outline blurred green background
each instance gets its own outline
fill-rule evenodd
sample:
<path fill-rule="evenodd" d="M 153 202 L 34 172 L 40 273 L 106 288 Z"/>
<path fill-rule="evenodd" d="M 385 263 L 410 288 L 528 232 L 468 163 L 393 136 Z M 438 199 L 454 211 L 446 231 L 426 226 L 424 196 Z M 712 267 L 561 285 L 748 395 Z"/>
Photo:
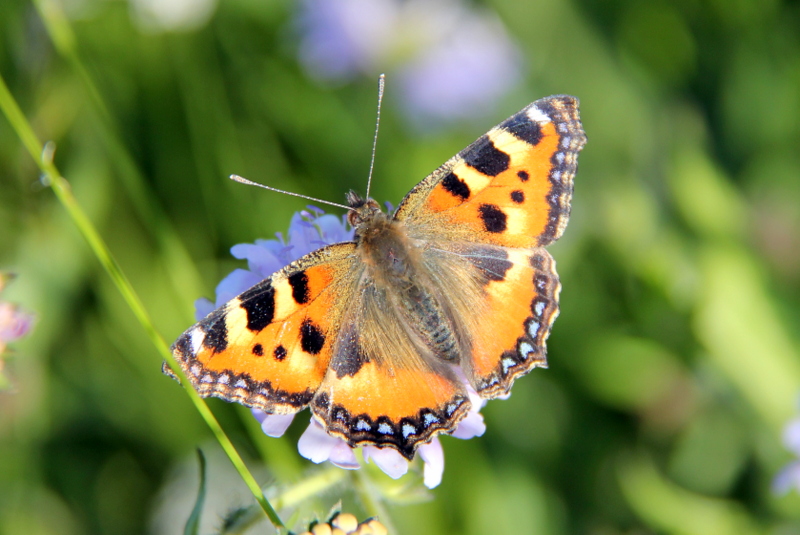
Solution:
<path fill-rule="evenodd" d="M 800 3 L 771 0 L 542 1 L 490 0 L 471 6 L 503 28 L 517 51 L 516 72 L 496 98 L 453 120 L 417 120 L 404 97 L 403 51 L 381 56 L 349 75 L 322 79 L 298 60 L 305 28 L 297 23 L 301 6 L 285 0 L 197 2 L 186 21 L 158 24 L 133 0 L 1 0 L 0 5 L 0 73 L 41 139 L 56 142 L 55 161 L 140 295 L 163 336 L 171 341 L 193 322 L 193 303 L 241 263 L 229 255 L 230 246 L 287 231 L 289 219 L 306 202 L 233 183 L 225 178 L 233 172 L 276 187 L 340 202 L 348 188 L 364 191 L 374 126 L 377 74 L 387 72 L 387 87 L 372 196 L 397 203 L 416 182 L 493 125 L 537 98 L 560 92 L 579 96 L 588 145 L 580 157 L 572 218 L 564 238 L 552 247 L 563 283 L 562 311 L 548 343 L 550 366 L 518 381 L 509 400 L 490 402 L 484 410 L 488 427 L 484 437 L 467 441 L 443 438 L 446 465 L 443 483 L 419 504 L 405 491 L 387 507 L 400 533 L 766 534 L 800 534 L 800 496 L 771 493 L 771 478 L 793 458 L 781 443 L 782 427 L 799 412 L 800 370 Z M 180 533 L 196 493 L 195 446 L 210 457 L 211 479 L 203 533 L 211 533 L 227 510 L 253 503 L 184 393 L 160 372 L 160 358 L 143 331 L 3 117 L 0 121 L 0 268 L 19 275 L 1 296 L 36 314 L 36 326 L 7 359 L 4 371 L 12 386 L 0 394 L 0 532 L 9 534 Z M 282 440 L 263 437 L 245 409 L 212 399 L 210 405 L 263 484 L 277 489 L 301 480 L 314 467 L 295 452 L 307 416 L 301 416 Z M 364 516 L 361 506 L 346 484 L 304 504 L 294 519 L 307 520 L 342 499 L 344 509 Z M 438 27 L 406 27 L 407 44 L 423 55 Z M 365 47 L 380 50 L 384 35 Z"/>

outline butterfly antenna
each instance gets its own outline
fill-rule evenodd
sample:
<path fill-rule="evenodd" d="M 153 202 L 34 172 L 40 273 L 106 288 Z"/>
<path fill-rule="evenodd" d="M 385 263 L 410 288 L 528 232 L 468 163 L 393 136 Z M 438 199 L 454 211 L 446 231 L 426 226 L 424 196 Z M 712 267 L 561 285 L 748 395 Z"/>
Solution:
<path fill-rule="evenodd" d="M 312 197 L 275 188 L 254 182 L 234 174 L 230 175 L 230 179 L 240 183 L 260 187 L 272 191 L 302 198 L 311 201 L 341 208 L 349 211 L 351 208 L 345 205 Z"/>
<path fill-rule="evenodd" d="M 385 74 L 381 74 L 379 77 L 379 85 L 378 98 L 377 115 L 375 132 L 373 142 L 372 152 L 367 185 L 366 192 L 366 197 L 368 200 L 373 172 L 376 148 L 377 141 L 380 122 L 381 108 L 385 85 Z"/>

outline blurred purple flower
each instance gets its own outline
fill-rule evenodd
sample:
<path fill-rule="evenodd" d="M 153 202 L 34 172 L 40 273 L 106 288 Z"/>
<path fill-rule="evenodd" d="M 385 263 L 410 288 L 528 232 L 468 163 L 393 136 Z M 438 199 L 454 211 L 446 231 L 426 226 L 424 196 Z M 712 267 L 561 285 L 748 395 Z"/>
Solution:
<path fill-rule="evenodd" d="M 14 341 L 26 335 L 30 330 L 33 324 L 34 316 L 24 312 L 16 305 L 8 302 L 0 301 L 0 356 L 8 343 Z M 14 278 L 13 274 L 5 272 L 0 272 L 0 293 L 4 289 L 7 284 Z"/>
<path fill-rule="evenodd" d="M 220 306 L 291 262 L 304 255 L 325 245 L 353 239 L 353 230 L 346 225 L 346 217 L 341 218 L 328 214 L 313 206 L 308 206 L 308 211 L 297 212 L 291 220 L 287 240 L 278 232 L 274 240 L 257 240 L 255 244 L 237 244 L 230 249 L 234 257 L 248 260 L 248 269 L 236 269 L 219 283 L 216 289 L 216 303 L 204 298 L 195 301 L 196 315 L 198 322 L 215 308 Z M 301 455 L 315 463 L 328 462 L 345 469 L 359 469 L 359 464 L 355 452 L 344 440 L 327 434 L 324 428 L 312 417 L 311 422 L 299 440 L 298 449 Z M 467 439 L 484 434 L 485 426 L 480 410 L 486 403 L 468 384 L 460 369 L 455 369 L 457 373 L 465 384 L 473 407 L 451 435 L 457 438 Z M 394 449 L 367 446 L 363 448 L 364 460 L 372 462 L 393 479 L 399 478 L 408 471 L 409 462 Z M 444 454 L 439 440 L 436 436 L 430 443 L 420 446 L 418 452 L 424 464 L 424 484 L 431 489 L 441 482 L 444 467 Z M 275 415 L 253 408 L 253 415 L 258 419 L 265 434 L 272 437 L 282 437 L 296 415 Z"/>
<path fill-rule="evenodd" d="M 787 424 L 783 432 L 783 440 L 785 447 L 795 455 L 798 459 L 792 462 L 781 470 L 774 479 L 772 485 L 772 489 L 775 494 L 782 495 L 787 493 L 793 488 L 800 492 L 800 416 Z"/>
<path fill-rule="evenodd" d="M 5 352 L 8 343 L 12 342 L 21 338 L 29 332 L 33 324 L 34 316 L 21 310 L 18 305 L 0 300 L 0 388 L 5 388 L 9 384 L 7 379 L 3 375 L 4 362 L 2 358 Z M 11 274 L 0 272 L 0 292 L 4 289 L 5 285 L 14 277 Z"/>
<path fill-rule="evenodd" d="M 29 332 L 33 322 L 33 316 L 20 310 L 16 304 L 5 302 L 0 302 L 0 354 L 7 343 L 18 339 L 24 336 Z"/>
<path fill-rule="evenodd" d="M 349 80 L 360 74 L 373 75 L 386 71 L 394 74 L 399 85 L 402 104 L 414 124 L 427 125 L 468 118 L 491 111 L 491 106 L 519 80 L 522 62 L 520 52 L 497 17 L 487 10 L 470 7 L 458 0 L 302 0 L 297 21 L 301 37 L 299 57 L 309 76 L 326 81 L 341 82 Z"/>

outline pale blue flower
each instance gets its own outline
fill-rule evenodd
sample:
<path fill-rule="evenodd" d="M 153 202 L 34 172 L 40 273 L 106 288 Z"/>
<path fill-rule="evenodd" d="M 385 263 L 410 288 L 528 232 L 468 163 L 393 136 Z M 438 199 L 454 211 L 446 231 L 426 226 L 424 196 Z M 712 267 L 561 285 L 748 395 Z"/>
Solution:
<path fill-rule="evenodd" d="M 795 455 L 798 459 L 792 462 L 781 470 L 774 479 L 772 485 L 773 492 L 780 495 L 785 494 L 794 489 L 800 492 L 800 418 L 796 418 L 788 423 L 784 429 L 783 434 L 783 440 L 785 447 Z"/>

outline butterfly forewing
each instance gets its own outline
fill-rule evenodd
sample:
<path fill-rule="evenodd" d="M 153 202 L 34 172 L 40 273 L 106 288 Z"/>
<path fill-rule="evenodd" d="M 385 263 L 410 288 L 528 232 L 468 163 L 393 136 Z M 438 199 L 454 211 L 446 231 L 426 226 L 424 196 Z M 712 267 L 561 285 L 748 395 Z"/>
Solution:
<path fill-rule="evenodd" d="M 396 218 L 406 221 L 410 233 L 426 237 L 446 236 L 455 240 L 479 241 L 503 246 L 528 248 L 548 244 L 561 236 L 568 220 L 578 153 L 586 141 L 579 119 L 577 98 L 566 96 L 555 96 L 536 101 L 485 134 L 423 181 L 410 192 L 398 208 Z"/>
<path fill-rule="evenodd" d="M 311 400 L 325 376 L 338 327 L 342 296 L 352 292 L 351 286 L 359 268 L 354 255 L 355 243 L 342 243 L 318 250 L 289 265 L 216 310 L 181 336 L 172 347 L 173 354 L 200 395 L 218 397 L 275 413 L 293 413 L 305 407 Z"/>

